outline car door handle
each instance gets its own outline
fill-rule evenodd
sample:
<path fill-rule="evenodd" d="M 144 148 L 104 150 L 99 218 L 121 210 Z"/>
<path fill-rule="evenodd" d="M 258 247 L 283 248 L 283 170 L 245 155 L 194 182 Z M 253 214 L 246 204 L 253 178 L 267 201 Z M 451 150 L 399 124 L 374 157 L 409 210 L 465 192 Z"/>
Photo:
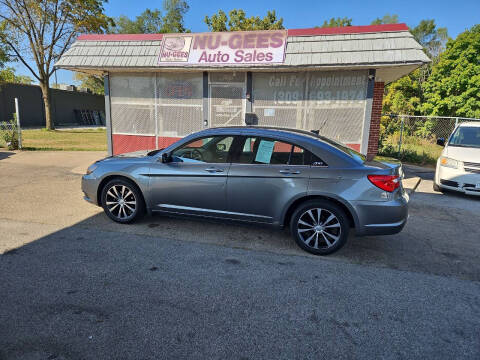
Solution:
<path fill-rule="evenodd" d="M 279 171 L 279 172 L 283 174 L 300 174 L 301 172 L 297 170 L 284 169 Z"/>
<path fill-rule="evenodd" d="M 204 170 L 211 173 L 217 173 L 225 171 L 223 169 L 215 168 L 208 168 Z"/>

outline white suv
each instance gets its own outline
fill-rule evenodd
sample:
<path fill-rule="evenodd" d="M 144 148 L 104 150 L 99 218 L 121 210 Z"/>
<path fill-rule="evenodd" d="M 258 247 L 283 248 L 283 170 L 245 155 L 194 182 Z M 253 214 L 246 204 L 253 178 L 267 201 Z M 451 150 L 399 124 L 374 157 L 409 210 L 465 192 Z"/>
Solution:
<path fill-rule="evenodd" d="M 433 188 L 435 191 L 452 190 L 461 192 L 472 195 L 480 195 L 480 122 L 469 122 L 458 125 L 445 145 L 445 139 L 438 139 L 436 143 L 445 147 L 439 159 L 438 158 Z"/>

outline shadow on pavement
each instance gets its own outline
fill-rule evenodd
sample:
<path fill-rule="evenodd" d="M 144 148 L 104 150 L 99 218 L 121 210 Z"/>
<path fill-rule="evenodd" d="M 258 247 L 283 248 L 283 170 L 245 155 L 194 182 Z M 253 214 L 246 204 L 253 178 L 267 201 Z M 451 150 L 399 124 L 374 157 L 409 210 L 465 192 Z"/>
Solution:
<path fill-rule="evenodd" d="M 192 351 L 200 358 L 266 358 L 278 353 L 290 358 L 303 354 L 302 358 L 342 357 L 346 352 L 356 358 L 369 358 L 418 346 L 422 353 L 456 357 L 456 344 L 462 343 L 462 354 L 473 354 L 478 343 L 475 330 L 478 314 L 478 288 L 471 283 L 440 277 L 426 277 L 414 272 L 401 272 L 351 264 L 378 265 L 414 271 L 435 272 L 441 262 L 451 275 L 473 277 L 473 273 L 465 274 L 458 269 L 474 265 L 465 256 L 452 253 L 441 255 L 441 246 L 423 233 L 412 237 L 416 224 L 402 236 L 355 239 L 333 258 L 306 257 L 292 246 L 286 251 L 303 256 L 275 254 L 277 234 L 282 244 L 287 239 L 282 232 L 229 225 L 153 217 L 119 232 L 120 225 L 114 224 L 117 231 L 97 228 L 91 224 L 104 222 L 104 214 L 99 214 L 75 225 L 62 229 L 0 256 L 0 291 L 1 295 L 0 359 L 52 359 L 183 358 L 192 356 Z M 230 230 L 247 234 L 271 234 L 264 244 L 271 247 L 269 253 L 232 248 L 233 241 L 217 246 L 190 241 L 162 239 L 163 227 L 181 227 L 182 221 L 185 229 L 194 224 L 198 236 L 214 237 L 219 231 Z M 147 229 L 156 229 L 157 237 L 135 234 Z M 443 302 L 447 305 L 432 306 L 432 302 Z M 179 238 L 191 235 L 178 231 Z M 238 246 L 246 245 L 240 238 Z M 324 341 L 325 336 L 336 341 Z M 444 344 L 443 339 L 449 339 L 449 345 Z M 423 309 L 423 302 L 430 305 Z M 376 339 L 373 347 L 370 339 Z"/>
<path fill-rule="evenodd" d="M 15 152 L 9 151 L 5 151 L 0 149 L 0 160 L 2 160 L 10 157 L 16 154 Z"/>

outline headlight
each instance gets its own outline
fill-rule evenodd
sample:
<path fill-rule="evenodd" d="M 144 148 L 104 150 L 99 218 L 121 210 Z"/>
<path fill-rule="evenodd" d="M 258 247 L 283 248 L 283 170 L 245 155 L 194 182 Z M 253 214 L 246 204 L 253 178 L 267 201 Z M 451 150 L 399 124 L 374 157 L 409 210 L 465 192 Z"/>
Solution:
<path fill-rule="evenodd" d="M 98 165 L 99 164 L 95 163 L 91 165 L 87 168 L 86 174 L 88 175 L 90 174 L 97 169 Z"/>
<path fill-rule="evenodd" d="M 460 163 L 459 161 L 446 157 L 441 156 L 440 161 L 441 166 L 453 168 L 455 168 L 455 169 L 459 167 Z"/>

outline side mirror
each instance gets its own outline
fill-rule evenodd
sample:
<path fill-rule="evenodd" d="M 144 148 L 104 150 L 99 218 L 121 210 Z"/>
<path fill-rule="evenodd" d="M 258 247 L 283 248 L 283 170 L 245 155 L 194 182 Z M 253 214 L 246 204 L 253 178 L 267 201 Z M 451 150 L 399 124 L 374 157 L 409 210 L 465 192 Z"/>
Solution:
<path fill-rule="evenodd" d="M 218 143 L 216 146 L 217 151 L 225 151 L 226 149 L 226 144 Z"/>
<path fill-rule="evenodd" d="M 437 144 L 438 145 L 444 147 L 445 145 L 445 138 L 438 138 L 436 142 Z"/>
<path fill-rule="evenodd" d="M 161 157 L 161 162 L 164 163 L 168 163 L 172 161 L 172 157 L 170 153 L 163 153 Z"/>

